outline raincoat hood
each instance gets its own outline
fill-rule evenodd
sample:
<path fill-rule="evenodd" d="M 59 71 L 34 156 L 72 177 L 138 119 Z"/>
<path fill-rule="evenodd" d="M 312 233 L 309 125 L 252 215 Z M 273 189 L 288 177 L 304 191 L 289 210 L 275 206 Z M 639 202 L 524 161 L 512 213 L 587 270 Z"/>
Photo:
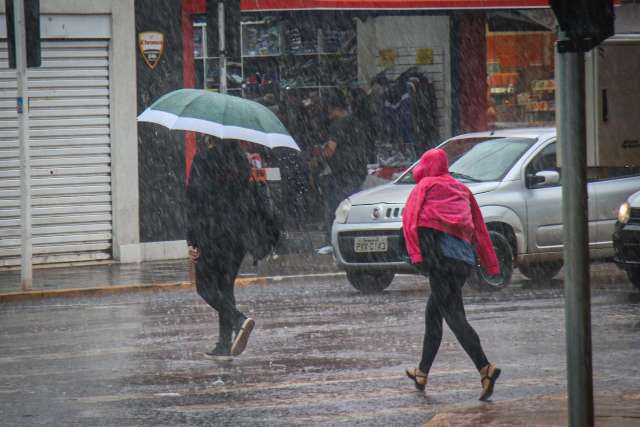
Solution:
<path fill-rule="evenodd" d="M 483 268 L 491 275 L 497 275 L 500 271 L 500 267 L 480 209 L 471 190 L 465 185 L 451 176 L 448 172 L 448 161 L 446 152 L 440 149 L 431 149 L 422 156 L 419 163 L 413 170 L 413 176 L 416 182 L 406 202 L 402 217 L 404 238 L 407 252 L 413 264 L 421 264 L 423 257 L 418 236 L 418 228 L 428 228 L 437 230 L 470 243 L 474 246 Z"/>
<path fill-rule="evenodd" d="M 448 174 L 448 158 L 446 152 L 441 149 L 430 149 L 423 154 L 418 165 L 415 168 L 412 173 L 416 183 L 420 182 L 423 178 L 440 176 Z"/>

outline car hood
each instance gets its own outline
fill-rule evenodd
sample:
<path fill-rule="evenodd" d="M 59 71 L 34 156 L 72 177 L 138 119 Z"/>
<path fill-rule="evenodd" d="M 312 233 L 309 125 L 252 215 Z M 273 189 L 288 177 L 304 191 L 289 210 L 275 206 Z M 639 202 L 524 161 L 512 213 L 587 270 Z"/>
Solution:
<path fill-rule="evenodd" d="M 414 186 L 409 184 L 386 184 L 381 186 L 375 187 L 355 194 L 349 197 L 351 201 L 352 205 L 366 205 L 383 203 L 390 204 L 404 204 Z M 465 183 L 470 189 L 474 195 L 495 190 L 501 183 L 496 181 L 493 182 Z"/>

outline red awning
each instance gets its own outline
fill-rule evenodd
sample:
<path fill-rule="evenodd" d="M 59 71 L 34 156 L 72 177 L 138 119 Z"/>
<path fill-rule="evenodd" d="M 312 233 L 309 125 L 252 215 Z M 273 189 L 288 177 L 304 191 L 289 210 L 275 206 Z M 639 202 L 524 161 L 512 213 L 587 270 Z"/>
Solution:
<path fill-rule="evenodd" d="M 466 9 L 513 9 L 536 8 L 549 8 L 549 0 L 241 0 L 241 11 L 271 11 L 294 10 L 306 10 L 310 9 L 321 10 L 333 10 L 337 9 L 352 10 L 439 10 Z"/>

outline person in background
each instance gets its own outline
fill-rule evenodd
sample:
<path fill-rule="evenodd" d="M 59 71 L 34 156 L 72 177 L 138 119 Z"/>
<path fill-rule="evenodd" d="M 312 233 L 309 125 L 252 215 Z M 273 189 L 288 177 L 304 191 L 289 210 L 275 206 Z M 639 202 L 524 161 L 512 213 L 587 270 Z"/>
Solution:
<path fill-rule="evenodd" d="M 237 309 L 234 293 L 234 282 L 246 252 L 243 241 L 253 201 L 250 185 L 250 167 L 246 156 L 237 141 L 222 141 L 212 136 L 205 135 L 205 145 L 200 145 L 193 161 L 187 188 L 187 239 L 189 256 L 195 265 L 197 293 L 219 314 L 219 338 L 214 348 L 205 354 L 211 357 L 239 356 L 244 350 L 256 322 Z"/>
<path fill-rule="evenodd" d="M 324 174 L 327 167 L 321 155 L 322 145 L 327 139 L 329 122 L 323 100 L 317 93 L 313 92 L 303 100 L 303 114 L 306 125 L 304 132 L 305 146 L 303 153 L 308 174 L 307 186 L 308 190 L 305 195 L 305 219 L 307 226 L 323 228 L 325 221 L 325 209 L 326 203 L 323 185 Z"/>
<path fill-rule="evenodd" d="M 350 92 L 350 103 L 352 113 L 361 125 L 362 133 L 365 138 L 365 150 L 368 163 L 377 163 L 376 141 L 376 137 L 382 134 L 382 124 L 377 118 L 374 109 L 372 100 L 363 87 L 355 87 Z"/>
<path fill-rule="evenodd" d="M 486 400 L 492 395 L 495 383 L 502 371 L 494 365 L 489 363 L 476 332 L 467 320 L 462 299 L 462 288 L 475 263 L 474 247 L 484 269 L 491 275 L 500 274 L 500 268 L 493 246 L 477 202 L 469 189 L 450 175 L 446 151 L 439 149 L 431 149 L 426 152 L 412 172 L 416 185 L 410 194 L 403 213 L 403 231 L 407 252 L 413 265 L 429 278 L 431 293 L 427 303 L 425 317 L 425 333 L 423 343 L 422 358 L 417 368 L 406 369 L 406 373 L 420 391 L 425 389 L 428 375 L 442 340 L 442 324 L 444 319 L 480 373 L 482 389 L 480 400 Z"/>
<path fill-rule="evenodd" d="M 330 123 L 327 142 L 322 146 L 321 155 L 326 162 L 327 168 L 321 175 L 326 203 L 326 245 L 317 251 L 321 254 L 327 254 L 332 252 L 331 239 L 331 229 L 337 208 L 340 202 L 361 189 L 367 174 L 366 138 L 362 124 L 349 112 L 345 98 L 340 93 L 336 92 L 330 94 L 326 102 L 327 110 Z"/>

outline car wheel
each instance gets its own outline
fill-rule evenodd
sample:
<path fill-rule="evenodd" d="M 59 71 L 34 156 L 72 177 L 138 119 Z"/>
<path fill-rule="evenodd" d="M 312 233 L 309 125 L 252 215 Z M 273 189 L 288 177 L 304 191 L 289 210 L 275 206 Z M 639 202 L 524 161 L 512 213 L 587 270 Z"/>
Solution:
<path fill-rule="evenodd" d="M 559 261 L 558 262 L 554 262 L 536 263 L 527 265 L 523 265 L 518 267 L 520 272 L 525 276 L 530 279 L 536 282 L 545 282 L 549 281 L 561 270 L 563 263 Z"/>
<path fill-rule="evenodd" d="M 384 272 L 374 272 L 352 271 L 347 271 L 347 279 L 354 288 L 363 293 L 376 293 L 381 292 L 390 285 L 396 273 Z"/>
<path fill-rule="evenodd" d="M 498 232 L 490 231 L 489 233 L 500 267 L 500 274 L 496 276 L 489 276 L 482 267 L 476 267 L 471 274 L 468 280 L 468 282 L 472 288 L 482 291 L 494 291 L 502 289 L 508 286 L 511 280 L 513 269 L 513 252 L 511 246 L 506 238 Z"/>
<path fill-rule="evenodd" d="M 636 288 L 640 290 L 640 268 L 629 268 L 626 270 L 628 278 L 631 282 Z"/>

